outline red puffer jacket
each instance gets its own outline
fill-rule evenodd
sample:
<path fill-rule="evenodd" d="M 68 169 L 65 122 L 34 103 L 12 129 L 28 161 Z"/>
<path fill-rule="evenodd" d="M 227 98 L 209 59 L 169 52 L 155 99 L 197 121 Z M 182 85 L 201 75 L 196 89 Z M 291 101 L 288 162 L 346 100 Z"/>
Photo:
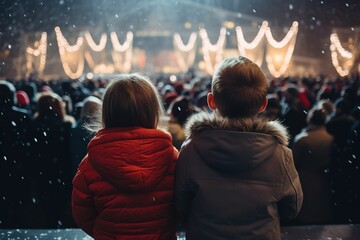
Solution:
<path fill-rule="evenodd" d="M 76 222 L 85 232 L 96 239 L 148 240 L 152 239 L 175 239 L 173 208 L 173 190 L 175 165 L 178 153 L 172 145 L 171 135 L 156 129 L 134 128 L 118 128 L 116 129 L 107 129 L 99 131 L 88 145 L 88 155 L 83 159 L 73 180 L 72 205 L 73 215 Z"/>

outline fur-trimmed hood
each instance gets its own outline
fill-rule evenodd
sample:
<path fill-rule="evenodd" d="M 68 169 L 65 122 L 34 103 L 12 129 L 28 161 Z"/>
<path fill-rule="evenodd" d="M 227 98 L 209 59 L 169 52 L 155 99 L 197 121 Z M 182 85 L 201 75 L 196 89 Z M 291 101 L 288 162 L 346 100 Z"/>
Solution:
<path fill-rule="evenodd" d="M 192 141 L 197 151 L 208 165 L 221 169 L 228 172 L 236 171 L 237 172 L 250 169 L 256 166 L 274 154 L 274 150 L 280 146 L 285 147 L 288 143 L 288 134 L 285 127 L 276 121 L 267 121 L 266 119 L 258 117 L 254 118 L 232 119 L 223 118 L 214 113 L 209 113 L 203 112 L 194 115 L 189 119 L 185 127 L 185 132 L 187 139 Z"/>
<path fill-rule="evenodd" d="M 191 138 L 193 134 L 201 131 L 206 129 L 223 130 L 237 131 L 248 132 L 254 132 L 272 135 L 279 143 L 284 145 L 288 145 L 289 137 L 287 130 L 280 122 L 276 121 L 268 121 L 262 117 L 254 118 L 232 119 L 224 118 L 214 113 L 200 112 L 202 113 L 194 114 L 187 122 L 185 128 L 185 133 L 187 138 Z"/>

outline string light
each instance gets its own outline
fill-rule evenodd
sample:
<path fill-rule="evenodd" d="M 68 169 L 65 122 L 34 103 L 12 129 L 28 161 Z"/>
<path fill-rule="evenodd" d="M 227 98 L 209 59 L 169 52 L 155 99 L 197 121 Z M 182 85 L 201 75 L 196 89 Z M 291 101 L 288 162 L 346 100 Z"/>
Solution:
<path fill-rule="evenodd" d="M 185 45 L 182 40 L 179 34 L 177 33 L 174 34 L 174 43 L 176 51 L 176 55 L 177 61 L 181 70 L 183 72 L 187 71 L 190 66 L 192 66 L 195 60 L 195 45 L 197 37 L 197 34 L 194 32 L 190 35 L 188 43 Z"/>
<path fill-rule="evenodd" d="M 115 32 L 111 32 L 110 37 L 111 35 L 111 39 L 113 46 L 114 50 L 116 51 L 123 52 L 129 49 L 130 48 L 132 48 L 133 37 L 133 33 L 132 32 L 128 32 L 126 38 L 125 42 L 121 45 L 118 39 L 118 37 L 116 33 Z"/>
<path fill-rule="evenodd" d="M 298 29 L 298 22 L 296 21 L 294 21 L 290 29 L 284 38 L 279 42 L 274 39 L 272 34 L 271 31 L 270 27 L 267 28 L 265 33 L 268 43 L 273 47 L 279 49 L 285 47 L 290 41 L 292 39 L 297 35 Z"/>
<path fill-rule="evenodd" d="M 62 64 L 65 72 L 71 79 L 75 79 L 79 78 L 82 74 L 84 69 L 84 59 L 83 57 L 79 57 L 78 66 L 76 71 L 74 72 L 73 73 L 68 63 L 62 61 Z"/>
<path fill-rule="evenodd" d="M 331 44 L 334 44 L 335 48 L 340 54 L 342 57 L 350 59 L 354 56 L 353 55 L 351 52 L 344 49 L 341 44 L 337 34 L 336 33 L 332 33 L 330 37 Z"/>
<path fill-rule="evenodd" d="M 93 39 L 90 33 L 86 31 L 84 35 L 86 39 L 88 44 L 93 51 L 98 52 L 103 51 L 105 48 L 107 41 L 107 34 L 105 33 L 102 34 L 100 40 L 99 44 L 96 44 Z"/>
<path fill-rule="evenodd" d="M 268 25 L 268 21 L 264 21 L 261 26 L 258 33 L 251 43 L 249 43 L 245 40 L 243 32 L 241 27 L 239 26 L 236 27 L 237 38 L 239 51 L 241 55 L 246 55 L 246 54 L 245 50 L 252 49 L 256 48 L 259 44 L 263 38 L 267 29 Z"/>
<path fill-rule="evenodd" d="M 353 55 L 352 53 L 344 49 L 341 44 L 337 34 L 335 33 L 334 33 L 330 35 L 330 41 L 331 43 L 330 47 L 332 62 L 336 70 L 339 74 L 339 75 L 343 77 L 348 75 L 352 66 L 354 62 Z M 349 59 L 351 59 L 347 70 L 342 67 L 340 65 L 337 52 L 339 52 L 341 57 Z"/>
<path fill-rule="evenodd" d="M 113 58 L 115 68 L 119 71 L 126 72 L 130 71 L 131 67 L 132 53 L 133 33 L 128 31 L 125 42 L 121 45 L 115 32 L 111 32 L 111 34 L 110 35 L 114 51 L 112 51 L 112 60 Z M 125 52 L 125 58 L 124 58 L 120 55 L 124 54 Z"/>
<path fill-rule="evenodd" d="M 332 62 L 335 68 L 339 74 L 339 75 L 343 77 L 348 75 L 349 74 L 349 70 L 343 69 L 342 68 L 339 63 L 338 59 L 338 55 L 337 55 L 336 51 L 332 51 L 331 54 Z"/>
<path fill-rule="evenodd" d="M 60 57 L 65 74 L 72 79 L 76 79 L 80 77 L 82 75 L 84 68 L 84 58 L 83 56 L 80 51 L 83 43 L 83 37 L 78 37 L 75 45 L 71 46 L 69 44 L 65 37 L 63 35 L 59 27 L 55 27 L 55 31 L 58 44 L 59 51 Z M 72 71 L 67 61 L 66 60 L 66 56 L 64 56 L 68 53 L 73 53 L 77 52 L 78 50 L 80 53 L 77 54 L 78 58 L 77 64 L 78 62 L 78 64 L 77 68 L 75 72 Z"/>
<path fill-rule="evenodd" d="M 213 45 L 210 41 L 208 37 L 207 31 L 205 29 L 201 29 L 200 31 L 200 35 L 202 39 L 202 46 L 203 56 L 205 64 L 206 70 L 210 75 L 214 72 L 214 68 L 222 59 L 222 55 L 225 44 L 226 36 L 226 28 L 221 28 L 219 37 L 217 43 Z M 215 52 L 215 63 L 214 67 L 211 61 L 210 52 Z"/>
<path fill-rule="evenodd" d="M 294 49 L 294 45 L 292 43 L 288 48 L 286 53 L 284 59 L 283 63 L 279 69 L 280 70 L 276 70 L 275 66 L 273 63 L 273 58 L 270 54 L 268 55 L 267 53 L 266 59 L 267 65 L 270 72 L 274 77 L 280 77 L 287 69 L 290 63 Z M 275 58 L 274 60 L 278 62 L 282 59 L 281 55 L 275 55 L 274 58 Z M 278 57 L 280 59 L 275 59 Z"/>
<path fill-rule="evenodd" d="M 253 41 L 249 43 L 245 40 L 243 32 L 241 27 L 240 26 L 236 27 L 237 38 L 238 48 L 240 55 L 247 57 L 254 61 L 260 66 L 262 65 L 263 57 L 263 49 L 257 51 L 252 55 L 258 55 L 258 57 L 254 56 L 250 57 L 248 53 L 250 51 L 248 50 L 253 50 L 258 47 L 261 41 L 262 41 L 268 26 L 268 22 L 264 21 L 257 34 Z"/>
<path fill-rule="evenodd" d="M 26 49 L 27 55 L 26 57 L 27 61 L 26 65 L 27 71 L 27 75 L 30 74 L 33 64 L 33 58 L 36 57 L 40 56 L 39 61 L 39 65 L 37 71 L 40 75 L 42 74 L 45 68 L 46 63 L 47 45 L 47 34 L 46 32 L 42 32 L 39 45 L 36 49 L 29 47 Z"/>
<path fill-rule="evenodd" d="M 270 72 L 274 77 L 279 77 L 284 74 L 289 66 L 294 50 L 295 46 L 298 29 L 298 22 L 295 21 L 289 30 L 284 38 L 279 42 L 274 39 L 271 30 L 268 26 L 265 33 L 267 40 L 268 45 L 267 49 L 266 58 L 267 65 Z M 288 47 L 285 54 L 286 55 L 280 54 L 280 50 L 285 48 L 287 45 Z M 273 54 L 275 50 L 271 51 L 271 47 L 277 50 L 275 54 Z M 275 66 L 274 62 L 276 62 L 276 65 L 282 65 L 279 67 Z M 280 61 L 283 60 L 281 64 Z"/>
<path fill-rule="evenodd" d="M 177 33 L 174 34 L 174 40 L 177 48 L 184 52 L 188 52 L 194 49 L 195 43 L 196 43 L 197 35 L 195 32 L 192 32 L 189 38 L 188 44 L 186 46 L 183 42 L 179 34 Z"/>
<path fill-rule="evenodd" d="M 76 44 L 72 46 L 70 46 L 68 42 L 64 36 L 63 35 L 61 31 L 60 27 L 55 27 L 55 31 L 58 43 L 68 52 L 74 52 L 78 51 L 81 47 L 83 43 L 83 37 L 78 37 Z"/>

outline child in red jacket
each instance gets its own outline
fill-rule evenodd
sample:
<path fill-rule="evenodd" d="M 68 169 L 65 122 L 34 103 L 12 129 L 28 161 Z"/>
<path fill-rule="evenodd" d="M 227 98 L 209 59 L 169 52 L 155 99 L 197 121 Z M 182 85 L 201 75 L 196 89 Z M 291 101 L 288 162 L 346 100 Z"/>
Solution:
<path fill-rule="evenodd" d="M 163 114 L 163 108 L 158 94 L 152 83 L 143 76 L 136 74 L 123 74 L 110 82 L 104 94 L 100 122 L 91 127 L 97 131 L 94 137 L 88 145 L 88 153 L 80 164 L 76 175 L 73 181 L 72 204 L 73 216 L 78 225 L 87 233 L 95 239 L 174 239 L 175 235 L 173 211 L 173 189 L 175 162 L 178 154 L 172 143 L 171 135 L 159 129 Z"/>

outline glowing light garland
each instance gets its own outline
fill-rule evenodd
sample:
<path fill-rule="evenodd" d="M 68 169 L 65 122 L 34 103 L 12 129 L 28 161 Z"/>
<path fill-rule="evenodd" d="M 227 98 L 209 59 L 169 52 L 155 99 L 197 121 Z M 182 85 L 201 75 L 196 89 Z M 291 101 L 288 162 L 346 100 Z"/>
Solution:
<path fill-rule="evenodd" d="M 60 43 L 63 48 L 68 52 L 74 52 L 78 51 L 81 47 L 83 43 L 83 37 L 78 37 L 76 44 L 72 46 L 70 46 L 68 42 L 64 36 L 63 35 L 61 31 L 60 27 L 55 27 L 55 31 L 58 43 Z"/>
<path fill-rule="evenodd" d="M 283 64 L 281 66 L 279 70 L 276 70 L 274 63 L 273 65 L 273 60 L 271 56 L 269 55 L 266 56 L 267 65 L 270 72 L 274 77 L 280 77 L 287 69 L 291 60 L 294 49 L 294 45 L 292 43 L 288 48 L 284 58 Z"/>
<path fill-rule="evenodd" d="M 99 44 L 96 44 L 93 39 L 90 33 L 86 31 L 84 35 L 90 48 L 94 51 L 97 52 L 103 51 L 105 48 L 107 41 L 107 34 L 105 33 L 102 34 L 100 40 Z"/>
<path fill-rule="evenodd" d="M 285 73 L 290 63 L 293 53 L 295 45 L 298 29 L 298 23 L 295 21 L 286 35 L 280 42 L 276 41 L 273 37 L 270 27 L 267 28 L 265 34 L 268 44 L 268 50 L 270 50 L 271 47 L 277 50 L 277 54 L 272 54 L 275 51 L 267 51 L 266 56 L 266 60 L 268 68 L 271 74 L 275 77 L 279 77 Z M 284 48 L 284 47 L 288 46 L 285 55 L 279 53 L 279 50 Z M 276 67 L 274 63 L 274 58 L 278 63 L 283 60 L 280 67 Z"/>
<path fill-rule="evenodd" d="M 341 44 L 337 34 L 335 33 L 334 33 L 330 35 L 330 40 L 331 44 L 330 47 L 331 53 L 332 63 L 339 74 L 339 75 L 343 77 L 348 75 L 352 66 L 354 62 L 353 55 L 351 52 L 344 49 Z M 341 57 L 349 59 L 348 61 L 349 63 L 347 69 L 342 68 L 340 65 L 337 52 L 339 52 Z"/>
<path fill-rule="evenodd" d="M 83 74 L 84 68 L 84 63 L 86 59 L 92 69 L 106 70 L 128 72 L 131 68 L 133 36 L 133 32 L 128 32 L 124 43 L 120 44 L 117 34 L 111 31 L 110 36 L 113 48 L 112 57 L 114 64 L 104 64 L 96 65 L 90 53 L 87 50 L 85 54 L 85 60 L 82 51 L 83 42 L 85 38 L 90 48 L 95 52 L 100 52 L 105 49 L 107 41 L 107 33 L 102 34 L 98 44 L 97 45 L 89 32 L 85 32 L 83 37 L 79 36 L 75 45 L 70 45 L 62 33 L 60 27 L 56 27 L 55 30 L 62 66 L 67 76 L 73 79 L 79 78 Z M 281 49 L 288 46 L 285 54 L 281 55 L 277 52 L 273 56 L 267 52 L 266 59 L 269 71 L 276 77 L 282 75 L 287 69 L 291 60 L 294 49 L 298 28 L 298 23 L 294 22 L 285 37 L 280 41 L 275 40 L 268 25 L 268 22 L 264 21 L 261 26 L 255 38 L 250 42 L 246 42 L 241 26 L 236 27 L 239 54 L 245 56 L 249 55 L 249 51 L 256 49 L 264 38 L 266 36 L 268 48 Z M 211 44 L 206 29 L 200 29 L 200 36 L 202 40 L 202 49 L 205 66 L 205 70 L 210 74 L 212 74 L 216 65 L 222 60 L 222 55 L 224 50 L 226 37 L 226 28 L 220 28 L 220 34 L 216 44 Z M 198 33 L 192 32 L 186 45 L 178 33 L 174 33 L 174 45 L 176 50 L 177 58 L 180 68 L 185 72 L 194 61 L 196 52 L 195 47 Z M 42 74 L 45 68 L 47 47 L 47 36 L 45 32 L 41 36 L 39 48 L 34 49 L 30 47 L 26 48 L 27 56 L 27 72 L 30 72 L 33 65 L 33 58 L 40 56 L 38 69 L 38 73 Z M 344 69 L 340 66 L 338 58 L 338 52 L 342 58 L 353 59 L 353 54 L 349 51 L 343 48 L 336 34 L 332 34 L 330 38 L 331 42 L 330 48 L 333 64 L 340 75 L 347 75 L 349 70 Z M 70 67 L 68 54 L 75 54 L 71 58 L 77 57 L 77 67 L 74 73 Z M 280 67 L 276 67 L 276 61 L 278 64 L 281 59 L 282 63 Z M 254 61 L 261 66 L 262 56 L 260 62 Z"/>
<path fill-rule="evenodd" d="M 189 38 L 188 44 L 186 46 L 183 42 L 180 36 L 180 34 L 176 33 L 174 35 L 174 40 L 176 44 L 177 48 L 184 52 L 188 52 L 194 49 L 195 43 L 196 43 L 197 35 L 195 32 L 192 32 Z"/>
<path fill-rule="evenodd" d="M 47 34 L 46 32 L 42 32 L 39 45 L 37 49 L 32 49 L 34 48 L 28 47 L 26 50 L 27 53 L 26 58 L 27 59 L 26 66 L 27 71 L 26 75 L 30 74 L 31 71 L 33 66 L 33 61 L 34 57 L 38 57 L 40 54 L 39 65 L 37 71 L 41 76 L 45 68 L 46 63 L 47 45 Z"/>
<path fill-rule="evenodd" d="M 68 53 L 74 53 L 81 50 L 81 49 L 83 42 L 83 37 L 78 37 L 76 44 L 72 46 L 69 45 L 66 39 L 63 35 L 59 27 L 56 27 L 55 30 L 60 56 L 63 68 L 67 76 L 71 78 L 71 79 L 75 79 L 79 78 L 82 74 L 84 69 L 84 58 L 82 54 L 78 52 L 78 64 L 77 68 L 75 72 L 72 71 L 67 61 L 66 60 L 66 56 L 64 56 Z"/>
<path fill-rule="evenodd" d="M 226 28 L 221 28 L 220 33 L 220 35 L 216 44 L 215 45 L 211 44 L 210 40 L 209 40 L 207 32 L 204 28 L 200 30 L 200 35 L 202 39 L 202 46 L 203 56 L 205 64 L 206 70 L 210 75 L 214 72 L 214 68 L 222 59 L 222 54 L 224 49 L 226 37 Z M 213 65 L 211 61 L 210 52 L 215 52 L 215 64 Z"/>
<path fill-rule="evenodd" d="M 353 55 L 351 52 L 344 49 L 341 44 L 337 34 L 335 33 L 333 34 L 331 34 L 330 39 L 331 43 L 335 45 L 335 47 L 342 57 L 350 59 L 354 56 Z"/>
<path fill-rule="evenodd" d="M 126 38 L 125 42 L 122 44 L 120 44 L 117 34 L 115 32 L 111 32 L 110 37 L 111 35 L 111 39 L 113 46 L 114 50 L 116 51 L 123 52 L 129 49 L 130 48 L 132 48 L 133 37 L 133 33 L 132 32 L 128 32 Z"/>
<path fill-rule="evenodd" d="M 298 30 L 298 22 L 294 21 L 290 29 L 284 38 L 279 42 L 274 39 L 272 34 L 271 31 L 270 27 L 267 28 L 265 33 L 268 43 L 273 47 L 279 49 L 285 47 L 290 41 L 291 40 L 295 38 L 293 37 L 296 37 Z"/>
<path fill-rule="evenodd" d="M 192 66 L 195 60 L 195 46 L 197 37 L 197 33 L 194 32 L 190 35 L 188 43 L 185 45 L 182 40 L 179 34 L 177 33 L 174 34 L 174 44 L 176 51 L 176 55 L 177 61 L 181 70 L 185 72 L 186 71 L 188 70 L 190 66 Z"/>
<path fill-rule="evenodd" d="M 131 67 L 132 55 L 133 32 L 128 32 L 127 35 L 125 42 L 121 45 L 115 32 L 111 32 L 111 34 L 110 35 L 114 51 L 112 51 L 112 60 L 113 58 L 115 68 L 119 71 L 126 72 L 130 71 Z M 123 59 L 122 54 L 126 53 L 124 58 Z"/>
<path fill-rule="evenodd" d="M 239 53 L 243 56 L 248 57 L 261 67 L 261 65 L 263 60 L 262 55 L 263 57 L 263 51 L 255 51 L 259 54 L 256 55 L 261 55 L 255 59 L 254 55 L 253 57 L 247 56 L 250 54 L 247 54 L 247 50 L 253 50 L 258 47 L 261 41 L 262 41 L 268 26 L 268 22 L 264 21 L 261 26 L 258 33 L 251 43 L 249 43 L 245 40 L 244 35 L 242 29 L 240 26 L 236 27 L 237 40 Z"/>
<path fill-rule="evenodd" d="M 257 47 L 263 38 L 267 29 L 268 25 L 268 22 L 264 21 L 261 27 L 260 28 L 258 33 L 252 42 L 248 43 L 245 39 L 243 33 L 242 28 L 239 26 L 236 27 L 237 38 L 238 42 L 238 46 L 240 54 L 246 54 L 245 50 L 249 49 L 253 49 Z"/>

